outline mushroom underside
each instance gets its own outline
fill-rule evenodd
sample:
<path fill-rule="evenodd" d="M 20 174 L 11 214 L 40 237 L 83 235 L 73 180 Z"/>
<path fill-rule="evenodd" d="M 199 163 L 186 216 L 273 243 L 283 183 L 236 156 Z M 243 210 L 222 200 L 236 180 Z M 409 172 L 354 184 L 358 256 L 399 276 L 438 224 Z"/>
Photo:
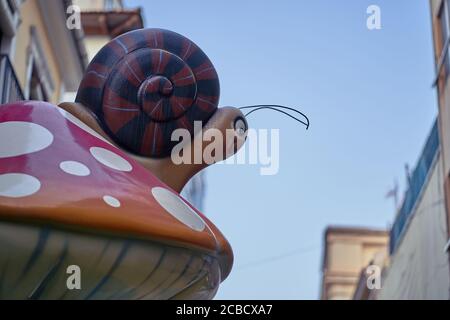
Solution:
<path fill-rule="evenodd" d="M 186 299 L 213 299 L 221 280 L 219 263 L 214 256 L 192 249 L 178 247 L 160 242 L 99 234 L 36 224 L 26 224 L 14 222 L 0 221 L 0 299 Z M 80 288 L 77 287 L 75 277 L 79 277 Z"/>

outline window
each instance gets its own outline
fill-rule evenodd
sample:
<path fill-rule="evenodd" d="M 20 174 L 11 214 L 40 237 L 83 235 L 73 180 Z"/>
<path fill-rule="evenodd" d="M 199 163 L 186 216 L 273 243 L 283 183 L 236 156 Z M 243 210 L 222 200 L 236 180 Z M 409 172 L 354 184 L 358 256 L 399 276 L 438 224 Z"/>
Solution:
<path fill-rule="evenodd" d="M 107 10 L 121 9 L 122 7 L 121 1 L 117 0 L 105 0 L 104 5 L 104 9 Z"/>
<path fill-rule="evenodd" d="M 37 70 L 37 66 L 33 63 L 32 70 L 32 72 L 29 85 L 29 99 L 31 100 L 48 101 L 48 98 L 44 90 L 43 85 L 40 80 L 39 78 L 39 74 Z"/>
<path fill-rule="evenodd" d="M 41 100 L 48 101 L 52 96 L 55 89 L 54 82 L 51 76 L 47 62 L 41 46 L 37 32 L 35 28 L 31 26 L 30 34 L 31 32 L 31 38 L 28 50 L 27 79 L 25 93 L 26 98 L 33 100 Z"/>
<path fill-rule="evenodd" d="M 13 39 L 16 33 L 16 31 L 20 23 L 20 13 L 19 9 L 22 2 L 21 0 L 8 0 L 6 1 L 2 0 L 0 3 L 0 31 L 2 37 L 0 47 L 0 53 L 8 55 L 13 56 Z"/>
<path fill-rule="evenodd" d="M 16 34 L 16 31 L 20 23 L 20 6 L 23 0 L 0 0 L 0 82 L 0 104 L 16 101 L 25 99 L 24 97 L 13 68 L 11 64 L 10 60 L 14 55 L 15 48 L 14 43 L 14 38 Z"/>
<path fill-rule="evenodd" d="M 20 6 L 22 2 L 21 0 L 7 0 L 5 1 L 0 1 L 0 17 L 2 22 L 1 27 L 6 35 L 10 36 L 14 36 L 16 29 L 20 23 Z"/>
<path fill-rule="evenodd" d="M 441 36 L 442 50 L 440 54 L 438 69 L 438 73 L 439 75 L 443 67 L 445 69 L 445 78 L 450 74 L 450 61 L 449 46 L 450 24 L 449 25 L 450 17 L 450 11 L 449 0 L 443 0 L 438 16 L 440 24 L 441 32 Z"/>

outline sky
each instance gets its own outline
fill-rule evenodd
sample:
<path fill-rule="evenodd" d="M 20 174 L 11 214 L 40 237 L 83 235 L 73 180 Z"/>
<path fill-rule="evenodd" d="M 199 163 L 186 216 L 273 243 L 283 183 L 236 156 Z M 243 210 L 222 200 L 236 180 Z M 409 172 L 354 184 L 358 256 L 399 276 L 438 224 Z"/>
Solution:
<path fill-rule="evenodd" d="M 165 28 L 182 34 L 195 42 L 210 58 L 217 70 L 221 86 L 220 106 L 238 106 L 273 103 L 294 107 L 307 114 L 311 122 L 309 130 L 280 114 L 264 110 L 254 114 L 248 119 L 251 128 L 280 129 L 280 167 L 277 175 L 262 176 L 257 165 L 214 165 L 206 170 L 207 187 L 204 212 L 220 229 L 231 243 L 235 256 L 234 266 L 230 276 L 221 284 L 216 299 L 318 299 L 320 295 L 323 231 L 330 225 L 388 228 L 393 221 L 395 213 L 393 200 L 384 197 L 396 178 L 403 190 L 405 183 L 405 163 L 414 166 L 437 113 L 436 93 L 432 86 L 434 70 L 429 2 L 425 0 L 345 0 L 285 1 L 231 0 L 213 1 L 205 0 L 187 1 L 125 0 L 127 7 L 143 7 L 146 27 Z M 381 30 L 368 30 L 366 9 L 373 3 L 381 8 Z"/>

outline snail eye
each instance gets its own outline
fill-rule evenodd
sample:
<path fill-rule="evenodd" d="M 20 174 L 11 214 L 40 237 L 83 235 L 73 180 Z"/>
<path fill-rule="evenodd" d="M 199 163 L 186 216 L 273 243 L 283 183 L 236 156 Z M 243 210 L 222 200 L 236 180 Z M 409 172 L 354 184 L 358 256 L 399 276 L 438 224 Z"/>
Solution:
<path fill-rule="evenodd" d="M 238 136 L 239 137 L 244 137 L 246 134 L 248 127 L 247 128 L 247 123 L 244 118 L 240 117 L 239 117 L 235 119 L 234 124 L 234 129 Z"/>

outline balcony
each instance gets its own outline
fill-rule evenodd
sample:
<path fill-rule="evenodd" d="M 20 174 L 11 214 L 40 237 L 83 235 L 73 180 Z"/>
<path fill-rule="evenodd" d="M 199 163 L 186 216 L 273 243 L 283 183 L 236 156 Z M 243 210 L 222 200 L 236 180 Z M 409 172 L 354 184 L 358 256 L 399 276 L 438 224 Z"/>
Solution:
<path fill-rule="evenodd" d="M 24 96 L 23 94 L 15 73 L 8 56 L 6 55 L 0 55 L 0 104 L 24 100 Z"/>
<path fill-rule="evenodd" d="M 429 175 L 439 149 L 439 138 L 437 120 L 436 120 L 426 142 L 425 146 L 414 170 L 411 175 L 409 188 L 406 192 L 402 205 L 398 212 L 390 233 L 390 253 L 393 253 L 397 247 L 401 239 L 411 217 L 415 210 L 416 205 L 426 184 Z"/>

